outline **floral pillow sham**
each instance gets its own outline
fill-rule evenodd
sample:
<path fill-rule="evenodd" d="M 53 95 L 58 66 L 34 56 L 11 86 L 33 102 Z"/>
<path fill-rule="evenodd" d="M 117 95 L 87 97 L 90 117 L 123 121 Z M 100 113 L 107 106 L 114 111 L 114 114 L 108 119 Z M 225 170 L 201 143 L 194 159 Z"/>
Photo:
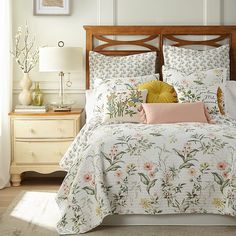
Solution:
<path fill-rule="evenodd" d="M 107 93 L 104 101 L 104 105 L 103 122 L 114 123 L 140 123 L 141 121 L 141 104 L 146 102 L 146 99 L 148 91 L 146 90 L 125 90 L 127 91 L 123 91 L 111 92 Z"/>
<path fill-rule="evenodd" d="M 94 82 L 94 88 L 98 90 L 106 89 L 119 90 L 124 90 L 129 88 L 132 89 L 137 89 L 137 88 L 140 84 L 154 80 L 159 80 L 159 74 L 153 74 L 149 75 L 133 77 L 129 77 L 123 78 L 124 77 L 119 77 L 111 78 L 113 77 L 103 78 L 96 78 L 96 80 Z"/>
<path fill-rule="evenodd" d="M 227 44 L 216 48 L 202 51 L 198 50 L 184 48 L 172 46 L 166 46 L 168 45 L 163 46 L 164 60 L 164 65 L 171 68 L 178 70 L 184 73 L 189 74 L 197 71 L 206 70 L 217 68 L 228 68 L 227 75 L 229 81 L 230 56 L 229 55 L 230 46 Z"/>
<path fill-rule="evenodd" d="M 209 113 L 210 114 L 221 114 L 218 100 L 219 87 L 223 92 L 225 84 L 227 75 L 227 69 L 222 69 L 222 68 L 204 71 L 200 71 L 187 75 L 181 72 L 174 69 L 169 69 L 165 67 L 163 69 L 163 77 L 167 83 L 171 84 L 176 90 L 179 102 L 195 102 L 200 101 L 204 102 Z"/>
<path fill-rule="evenodd" d="M 94 113 L 103 113 L 104 107 L 104 96 L 105 98 L 107 92 L 111 92 L 129 90 L 133 90 L 138 89 L 138 86 L 143 83 L 155 80 L 159 80 L 159 74 L 151 74 L 153 75 L 141 76 L 137 77 L 119 78 L 115 78 L 97 79 L 94 84 L 95 86 L 94 92 L 96 97 L 94 107 Z"/>
<path fill-rule="evenodd" d="M 126 56 L 106 56 L 96 52 L 90 51 L 89 56 L 90 80 L 90 88 L 94 88 L 94 81 L 98 78 L 105 78 L 110 77 L 108 78 L 127 77 L 134 77 L 148 75 L 155 73 L 156 65 L 156 59 L 157 55 L 156 52 L 150 52 L 132 55 Z"/>

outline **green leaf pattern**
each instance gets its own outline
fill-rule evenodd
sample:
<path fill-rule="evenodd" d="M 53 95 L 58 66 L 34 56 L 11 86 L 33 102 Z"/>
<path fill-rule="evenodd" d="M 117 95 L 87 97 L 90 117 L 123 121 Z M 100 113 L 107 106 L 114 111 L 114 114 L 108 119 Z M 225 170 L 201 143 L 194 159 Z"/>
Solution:
<path fill-rule="evenodd" d="M 59 164 L 68 172 L 58 192 L 56 200 L 62 212 L 61 218 L 57 225 L 59 233 L 75 234 L 87 232 L 101 223 L 106 215 L 121 214 L 152 214 L 201 213 L 218 214 L 236 216 L 236 121 L 222 116 L 214 116 L 215 125 L 192 123 L 152 125 L 138 124 L 102 124 L 99 116 L 91 119 L 89 123 L 85 125 Z"/>
<path fill-rule="evenodd" d="M 156 62 L 157 52 L 150 52 L 127 56 L 107 56 L 90 50 L 89 55 L 90 81 L 90 89 L 96 88 L 95 84 L 97 79 L 102 78 L 117 78 L 121 77 L 124 78 L 131 77 L 135 77 L 154 74 L 156 69 Z"/>

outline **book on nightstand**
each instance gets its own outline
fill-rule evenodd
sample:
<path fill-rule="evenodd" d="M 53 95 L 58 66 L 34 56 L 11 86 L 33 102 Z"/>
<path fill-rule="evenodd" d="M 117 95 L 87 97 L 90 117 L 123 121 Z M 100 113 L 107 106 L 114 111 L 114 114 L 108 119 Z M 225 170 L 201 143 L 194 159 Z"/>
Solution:
<path fill-rule="evenodd" d="M 30 113 L 40 113 L 47 112 L 49 109 L 49 105 L 38 106 L 28 105 L 30 106 L 20 105 L 16 105 L 14 111 L 14 112 L 21 113 L 19 112 L 25 113 L 29 112 Z"/>

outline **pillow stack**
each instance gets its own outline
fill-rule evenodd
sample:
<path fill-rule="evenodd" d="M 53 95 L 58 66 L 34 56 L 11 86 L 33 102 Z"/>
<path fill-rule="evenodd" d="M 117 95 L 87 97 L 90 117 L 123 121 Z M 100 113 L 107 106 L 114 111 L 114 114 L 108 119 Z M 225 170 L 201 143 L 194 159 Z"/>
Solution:
<path fill-rule="evenodd" d="M 159 81 L 159 75 L 155 74 L 156 60 L 156 52 L 143 53 L 129 56 L 107 56 L 94 52 L 90 52 L 90 81 L 92 90 L 86 92 L 86 105 L 87 121 L 95 114 L 102 117 L 102 121 L 110 123 L 129 122 L 137 123 L 142 121 L 140 117 L 145 117 L 147 123 L 155 123 L 153 116 L 157 116 L 158 123 L 187 122 L 208 122 L 209 114 L 214 115 L 224 114 L 224 96 L 226 80 L 229 79 L 229 69 L 230 65 L 229 56 L 229 45 L 225 45 L 220 47 L 208 50 L 202 51 L 171 46 L 164 46 L 163 50 L 164 54 L 163 78 L 164 82 Z M 185 117 L 175 117 L 174 114 L 183 114 L 189 114 Z M 175 104 L 179 102 L 184 105 Z M 172 115 L 170 111 L 175 112 Z"/>
<path fill-rule="evenodd" d="M 223 106 L 218 98 L 219 90 L 223 89 L 223 85 L 225 84 L 226 80 L 227 73 L 227 69 L 214 69 L 205 71 L 201 71 L 195 72 L 189 75 L 183 73 L 174 69 L 166 69 L 164 66 L 163 71 L 163 77 L 165 77 L 166 81 L 175 87 L 177 94 L 179 102 L 183 103 L 190 102 L 195 102 L 200 101 L 204 102 L 209 113 L 210 114 L 215 115 L 220 114 L 223 110 Z"/>
<path fill-rule="evenodd" d="M 229 78 L 230 72 L 229 45 L 224 45 L 217 48 L 202 51 L 171 46 L 164 46 L 163 50 L 164 54 L 164 60 L 165 64 L 162 69 L 163 73 L 163 80 L 174 87 L 178 96 L 179 103 L 200 101 L 204 102 L 209 113 L 215 115 L 224 114 L 224 100 L 225 86 L 226 82 Z"/>
<path fill-rule="evenodd" d="M 156 52 L 151 52 L 128 56 L 115 57 L 111 56 L 105 56 L 95 52 L 90 52 L 90 77 L 92 92 L 91 90 L 86 92 L 86 109 L 87 121 L 94 115 L 97 115 L 101 117 L 103 122 L 109 123 L 130 122 L 136 123 L 140 121 L 140 108 L 142 103 L 145 103 L 148 91 L 145 89 L 138 89 L 138 85 L 150 81 L 154 81 L 159 79 L 159 75 L 155 74 L 156 60 Z"/>

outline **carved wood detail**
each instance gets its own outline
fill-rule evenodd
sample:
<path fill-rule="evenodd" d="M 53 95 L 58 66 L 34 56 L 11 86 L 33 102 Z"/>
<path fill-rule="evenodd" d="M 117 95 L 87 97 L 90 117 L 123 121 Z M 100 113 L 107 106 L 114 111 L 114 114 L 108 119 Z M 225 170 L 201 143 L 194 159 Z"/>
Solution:
<path fill-rule="evenodd" d="M 164 35 L 164 38 L 167 39 L 172 40 L 170 41 L 176 42 L 170 45 L 175 46 L 179 46 L 196 45 L 202 45 L 207 46 L 218 47 L 222 45 L 222 44 L 218 43 L 226 39 L 228 39 L 230 38 L 230 34 L 223 34 L 225 35 L 221 35 L 213 39 L 207 40 L 201 40 L 203 41 L 197 40 L 189 40 L 181 39 L 177 37 L 175 36 L 177 35 Z"/>
<path fill-rule="evenodd" d="M 86 33 L 86 89 L 89 89 L 89 51 L 95 51 L 110 56 L 123 56 L 141 53 L 151 51 L 155 51 L 158 53 L 157 64 L 157 72 L 161 73 L 161 68 L 164 63 L 163 56 L 163 45 L 165 44 L 165 40 L 170 40 L 172 45 L 182 47 L 182 46 L 199 45 L 217 47 L 222 46 L 221 42 L 228 39 L 231 48 L 230 52 L 231 64 L 231 80 L 236 80 L 236 26 L 84 26 Z M 109 36 L 143 36 L 144 38 L 137 40 L 121 40 L 106 38 Z M 177 38 L 180 36 L 216 36 L 212 39 L 200 40 L 192 40 Z M 144 50 L 136 49 L 125 50 L 107 49 L 114 46 L 124 46 L 122 45 L 135 46 L 139 46 L 144 48 Z M 149 45 L 150 41 L 154 40 L 158 39 L 157 45 Z M 100 41 L 101 45 L 95 46 L 94 41 L 95 39 Z"/>

